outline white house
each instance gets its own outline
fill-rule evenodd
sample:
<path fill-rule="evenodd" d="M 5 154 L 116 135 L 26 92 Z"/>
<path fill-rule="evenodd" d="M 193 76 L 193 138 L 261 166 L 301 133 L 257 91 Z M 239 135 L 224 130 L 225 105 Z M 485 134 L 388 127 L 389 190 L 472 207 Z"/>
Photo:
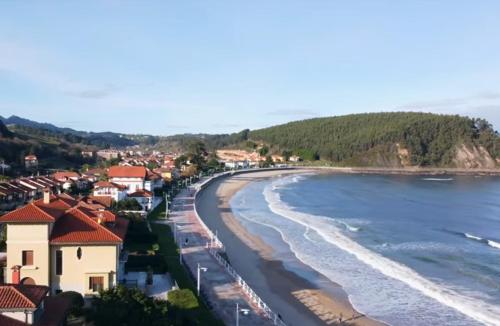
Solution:
<path fill-rule="evenodd" d="M 115 201 L 119 201 L 127 198 L 127 188 L 126 186 L 105 181 L 101 181 L 94 184 L 93 197 L 111 197 Z"/>
<path fill-rule="evenodd" d="M 109 169 L 108 173 L 108 177 L 109 181 L 115 184 L 123 185 L 127 187 L 127 193 L 131 194 L 139 190 L 155 191 L 154 190 L 163 186 L 163 180 L 160 175 L 152 172 L 143 166 L 114 166 Z"/>
<path fill-rule="evenodd" d="M 142 206 L 143 210 L 148 211 L 152 209 L 154 204 L 154 196 L 152 192 L 145 190 L 139 190 L 129 195 L 130 198 L 133 198 Z"/>

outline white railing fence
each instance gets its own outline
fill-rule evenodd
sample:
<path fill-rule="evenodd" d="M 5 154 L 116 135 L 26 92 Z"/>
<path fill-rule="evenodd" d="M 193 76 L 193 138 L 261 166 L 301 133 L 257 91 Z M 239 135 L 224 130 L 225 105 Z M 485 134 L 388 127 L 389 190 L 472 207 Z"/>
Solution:
<path fill-rule="evenodd" d="M 224 245 L 212 231 L 206 225 L 198 214 L 196 207 L 196 198 L 199 192 L 199 191 L 218 178 L 235 174 L 234 170 L 217 174 L 194 185 L 195 189 L 194 200 L 194 212 L 197 219 L 207 233 L 211 240 L 209 245 L 207 246 L 210 253 L 226 270 L 237 282 L 243 291 L 258 308 L 263 311 L 264 315 L 272 321 L 274 325 L 287 326 L 281 319 L 280 315 L 276 314 L 255 292 L 235 270 L 219 253 L 220 250 L 224 251 Z M 273 169 L 255 169 L 251 170 L 239 170 L 238 173 L 263 170 L 275 170 Z"/>

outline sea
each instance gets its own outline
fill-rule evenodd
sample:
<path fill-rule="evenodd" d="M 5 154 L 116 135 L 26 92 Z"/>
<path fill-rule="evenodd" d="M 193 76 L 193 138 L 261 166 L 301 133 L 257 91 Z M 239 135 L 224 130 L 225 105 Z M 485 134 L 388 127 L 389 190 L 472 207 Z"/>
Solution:
<path fill-rule="evenodd" d="M 256 181 L 247 185 L 232 198 L 230 204 L 236 218 L 252 233 L 258 235 L 275 250 L 275 259 L 284 261 L 286 267 L 293 271 L 299 261 L 343 287 L 352 305 L 360 312 L 390 325 L 446 325 L 451 326 L 500 325 L 500 177 L 451 176 L 412 176 L 301 174 Z"/>

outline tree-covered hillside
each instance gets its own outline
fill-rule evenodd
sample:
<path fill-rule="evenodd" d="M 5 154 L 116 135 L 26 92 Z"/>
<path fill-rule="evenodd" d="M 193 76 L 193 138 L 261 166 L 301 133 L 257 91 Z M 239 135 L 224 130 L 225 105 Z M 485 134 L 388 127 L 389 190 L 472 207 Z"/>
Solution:
<path fill-rule="evenodd" d="M 425 113 L 399 112 L 391 113 L 379 113 L 359 114 L 327 118 L 318 118 L 294 122 L 263 129 L 251 131 L 248 136 L 251 140 L 265 143 L 271 146 L 276 152 L 283 151 L 291 151 L 307 159 L 319 159 L 352 165 L 385 165 L 376 158 L 390 158 L 401 154 L 397 151 L 401 148 L 409 151 L 409 164 L 421 166 L 451 166 L 456 155 L 457 146 L 464 144 L 468 146 L 483 146 L 489 153 L 493 159 L 500 157 L 500 138 L 487 121 L 480 119 L 474 119 L 453 115 L 440 115 Z"/>

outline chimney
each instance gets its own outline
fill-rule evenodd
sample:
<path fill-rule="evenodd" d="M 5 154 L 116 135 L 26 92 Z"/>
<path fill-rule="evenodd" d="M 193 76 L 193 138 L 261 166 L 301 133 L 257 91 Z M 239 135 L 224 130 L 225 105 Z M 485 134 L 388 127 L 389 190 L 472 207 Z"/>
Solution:
<path fill-rule="evenodd" d="M 43 194 L 43 203 L 46 204 L 50 204 L 50 198 L 51 194 L 50 189 L 44 189 Z"/>
<path fill-rule="evenodd" d="M 20 277 L 21 269 L 20 271 L 21 266 L 17 265 L 16 265 L 12 267 L 12 283 L 15 284 L 20 284 Z"/>

